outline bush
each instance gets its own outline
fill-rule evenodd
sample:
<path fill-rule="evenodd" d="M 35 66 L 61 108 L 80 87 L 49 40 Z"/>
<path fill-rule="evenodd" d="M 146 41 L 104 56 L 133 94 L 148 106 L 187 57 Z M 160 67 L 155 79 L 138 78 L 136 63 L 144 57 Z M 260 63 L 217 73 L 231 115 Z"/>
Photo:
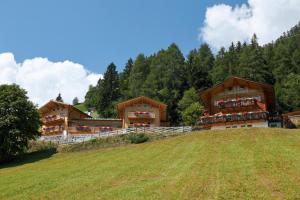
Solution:
<path fill-rule="evenodd" d="M 149 140 L 149 137 L 146 135 L 142 133 L 143 134 L 131 134 L 128 136 L 128 140 L 129 139 L 131 143 L 136 144 L 143 143 Z"/>
<path fill-rule="evenodd" d="M 52 149 L 56 149 L 58 148 L 58 144 L 53 142 L 37 141 L 30 141 L 28 144 L 28 148 L 26 152 L 26 153 L 30 153 L 35 152 L 48 150 Z"/>

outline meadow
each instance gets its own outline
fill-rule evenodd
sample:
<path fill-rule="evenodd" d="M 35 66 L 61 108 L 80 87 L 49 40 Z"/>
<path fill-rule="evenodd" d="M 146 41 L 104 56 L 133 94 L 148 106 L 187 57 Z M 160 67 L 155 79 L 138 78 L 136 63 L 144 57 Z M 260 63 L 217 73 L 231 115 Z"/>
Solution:
<path fill-rule="evenodd" d="M 300 130 L 270 129 L 236 129 L 234 130 L 193 132 L 185 135 L 135 145 L 129 144 L 124 146 L 67 153 L 50 153 L 45 156 L 37 153 L 26 157 L 20 161 L 0 166 L 0 199 L 147 199 L 273 199 L 300 199 Z"/>

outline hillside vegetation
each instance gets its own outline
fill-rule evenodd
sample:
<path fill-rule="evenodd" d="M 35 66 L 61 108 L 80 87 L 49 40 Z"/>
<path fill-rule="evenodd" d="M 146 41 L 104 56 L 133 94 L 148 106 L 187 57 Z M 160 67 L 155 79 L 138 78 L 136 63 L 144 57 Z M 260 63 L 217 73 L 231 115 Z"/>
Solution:
<path fill-rule="evenodd" d="M 72 153 L 64 153 L 50 154 L 44 157 L 40 155 L 34 155 L 21 162 L 0 167 L 0 199 L 300 199 L 300 130 L 270 129 L 237 129 L 222 131 L 205 131 L 137 145 L 130 145 L 114 148 L 110 148 Z"/>
<path fill-rule="evenodd" d="M 197 113 L 202 113 L 201 105 L 194 104 L 199 102 L 199 93 L 216 84 L 221 83 L 229 77 L 235 76 L 273 85 L 275 89 L 276 97 L 279 106 L 277 110 L 281 113 L 300 109 L 300 23 L 299 23 L 276 40 L 263 46 L 259 44 L 259 39 L 254 35 L 248 43 L 242 41 L 233 43 L 227 48 L 221 48 L 214 54 L 211 48 L 206 44 L 201 44 L 200 48 L 193 49 L 185 56 L 178 45 L 174 43 L 148 56 L 141 53 L 133 59 L 130 58 L 123 68 L 122 72 L 117 72 L 117 66 L 113 63 L 109 64 L 106 71 L 101 79 L 95 87 L 91 86 L 85 97 L 85 103 L 87 107 L 95 108 L 101 117 L 109 118 L 113 117 L 117 117 L 116 104 L 128 99 L 143 95 L 162 102 L 168 105 L 167 109 L 168 119 L 171 125 L 178 125 L 183 124 L 193 125 L 198 117 Z M 180 102 L 185 99 L 186 92 L 193 96 L 196 95 L 196 99 L 186 106 Z"/>

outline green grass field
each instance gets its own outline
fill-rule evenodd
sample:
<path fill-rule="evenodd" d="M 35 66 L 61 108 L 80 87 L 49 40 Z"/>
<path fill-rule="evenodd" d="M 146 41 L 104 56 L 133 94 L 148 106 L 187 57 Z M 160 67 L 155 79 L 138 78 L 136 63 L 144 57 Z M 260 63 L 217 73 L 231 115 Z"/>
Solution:
<path fill-rule="evenodd" d="M 237 129 L 222 131 L 208 131 L 195 133 L 137 145 L 132 145 L 71 153 L 59 153 L 45 156 L 39 155 L 33 155 L 22 162 L 4 166 L 0 166 L 0 199 L 119 199 L 250 199 L 300 199 L 300 130 L 266 129 Z"/>

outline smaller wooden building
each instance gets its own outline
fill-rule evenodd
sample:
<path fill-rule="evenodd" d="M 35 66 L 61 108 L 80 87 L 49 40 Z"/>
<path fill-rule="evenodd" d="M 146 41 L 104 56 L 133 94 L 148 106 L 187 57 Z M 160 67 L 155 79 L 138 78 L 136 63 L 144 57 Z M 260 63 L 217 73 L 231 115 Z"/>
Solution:
<path fill-rule="evenodd" d="M 285 128 L 300 128 L 300 110 L 296 111 L 283 114 L 283 123 Z"/>
<path fill-rule="evenodd" d="M 117 105 L 117 109 L 119 117 L 120 118 L 122 119 L 122 127 L 124 128 L 135 127 L 153 127 L 166 126 L 167 124 L 167 105 L 144 96 L 141 96 L 136 98 L 120 103 Z"/>
<path fill-rule="evenodd" d="M 43 125 L 42 126 L 42 135 L 77 134 L 92 134 L 116 129 L 121 128 L 121 124 L 122 120 L 120 119 L 94 119 L 90 116 L 71 105 L 51 100 L 39 109 L 39 113 L 40 113 Z"/>

